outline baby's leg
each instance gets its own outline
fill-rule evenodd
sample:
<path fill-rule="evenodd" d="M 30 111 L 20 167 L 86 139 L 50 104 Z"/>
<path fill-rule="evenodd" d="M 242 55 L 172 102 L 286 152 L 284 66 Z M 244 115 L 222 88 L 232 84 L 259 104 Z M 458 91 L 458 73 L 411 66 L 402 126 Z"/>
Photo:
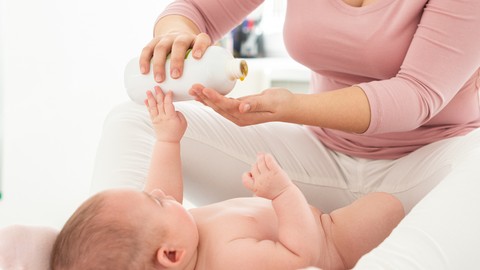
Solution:
<path fill-rule="evenodd" d="M 365 254 L 380 244 L 385 239 L 404 217 L 404 212 L 403 207 L 400 201 L 390 194 L 377 192 L 368 194 L 360 198 L 348 206 L 335 210 L 329 215 L 332 222 L 331 229 L 331 233 L 337 248 L 343 258 L 346 265 L 349 269 Z"/>
<path fill-rule="evenodd" d="M 242 180 L 245 187 L 253 191 L 257 195 L 269 199 L 273 199 L 289 186 L 293 184 L 285 171 L 279 165 L 271 154 L 264 154 L 262 153 L 257 155 L 257 160 L 252 166 L 251 171 L 244 173 Z"/>

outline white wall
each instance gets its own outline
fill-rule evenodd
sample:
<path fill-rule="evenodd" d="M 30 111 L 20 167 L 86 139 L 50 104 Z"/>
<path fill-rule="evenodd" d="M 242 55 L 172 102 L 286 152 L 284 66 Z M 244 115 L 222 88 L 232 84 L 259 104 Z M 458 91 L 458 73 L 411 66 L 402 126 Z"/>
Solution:
<path fill-rule="evenodd" d="M 3 46 L 3 37 L 0 33 L 0 199 L 1 201 L 2 189 L 2 179 L 3 157 L 3 131 L 2 133 L 3 127 L 3 107 L 4 109 L 3 102 L 3 70 L 3 63 L 1 59 L 5 58 L 3 56 L 2 44 Z M 1 12 L 4 8 L 4 4 L 3 0 L 0 0 L 0 32 L 1 34 L 2 33 L 3 25 L 3 19 L 2 12 Z"/>
<path fill-rule="evenodd" d="M 103 120 L 111 107 L 127 99 L 123 86 L 123 67 L 131 57 L 136 56 L 151 37 L 153 21 L 169 0 L 118 1 L 114 0 L 0 0 L 1 32 L 0 30 L 2 75 L 3 99 L 3 149 L 2 182 L 3 198 L 0 202 L 0 227 L 16 223 L 60 227 L 77 206 L 88 196 L 89 187 L 96 147 L 100 136 Z"/>

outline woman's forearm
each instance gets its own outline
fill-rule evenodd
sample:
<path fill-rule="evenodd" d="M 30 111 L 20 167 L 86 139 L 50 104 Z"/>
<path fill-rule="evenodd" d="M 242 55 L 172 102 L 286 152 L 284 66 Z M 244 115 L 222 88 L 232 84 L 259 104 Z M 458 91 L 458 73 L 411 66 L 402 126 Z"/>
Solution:
<path fill-rule="evenodd" d="M 156 22 L 154 29 L 154 37 L 167 33 L 172 32 L 186 32 L 199 35 L 200 31 L 193 21 L 184 16 L 180 15 L 168 15 L 163 17 Z"/>
<path fill-rule="evenodd" d="M 368 129 L 370 122 L 370 108 L 368 100 L 362 89 L 355 86 L 337 90 L 325 92 L 317 94 L 294 94 L 291 103 L 284 107 L 289 111 L 282 113 L 285 119 L 279 119 L 283 121 L 334 129 L 348 132 L 363 133 Z"/>

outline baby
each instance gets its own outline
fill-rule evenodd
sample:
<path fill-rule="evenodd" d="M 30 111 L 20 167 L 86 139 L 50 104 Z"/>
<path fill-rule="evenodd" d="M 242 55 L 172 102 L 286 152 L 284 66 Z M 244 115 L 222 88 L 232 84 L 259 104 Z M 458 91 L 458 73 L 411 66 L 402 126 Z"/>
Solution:
<path fill-rule="evenodd" d="M 254 193 L 256 197 L 238 198 L 188 210 L 182 206 L 183 194 L 180 153 L 180 141 L 187 127 L 185 117 L 174 109 L 171 92 L 165 94 L 157 87 L 154 93 L 147 91 L 146 104 L 157 136 L 145 189 L 141 192 L 131 189 L 114 189 L 101 192 L 93 196 L 81 205 L 67 222 L 57 238 L 51 257 L 51 269 L 205 269 L 210 270 L 223 269 L 297 269 L 314 265 L 323 269 L 351 269 L 361 256 L 370 251 L 385 239 L 404 216 L 403 207 L 397 199 L 386 193 L 373 193 L 365 196 L 345 207 L 326 214 L 308 204 L 302 193 L 293 183 L 271 155 L 260 153 L 250 171 L 242 176 L 243 185 Z"/>

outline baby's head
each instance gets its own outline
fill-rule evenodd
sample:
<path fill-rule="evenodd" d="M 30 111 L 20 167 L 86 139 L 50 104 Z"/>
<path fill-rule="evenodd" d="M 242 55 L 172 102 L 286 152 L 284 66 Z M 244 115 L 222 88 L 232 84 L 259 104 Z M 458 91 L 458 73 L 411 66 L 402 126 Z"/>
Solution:
<path fill-rule="evenodd" d="M 192 216 L 177 202 L 159 190 L 155 190 L 150 194 L 129 189 L 116 189 L 102 192 L 95 195 L 82 204 L 68 220 L 59 234 L 53 248 L 51 258 L 51 269 L 157 269 L 162 266 L 166 268 L 174 266 L 181 267 L 188 264 L 195 263 L 198 240 L 198 232 Z"/>

